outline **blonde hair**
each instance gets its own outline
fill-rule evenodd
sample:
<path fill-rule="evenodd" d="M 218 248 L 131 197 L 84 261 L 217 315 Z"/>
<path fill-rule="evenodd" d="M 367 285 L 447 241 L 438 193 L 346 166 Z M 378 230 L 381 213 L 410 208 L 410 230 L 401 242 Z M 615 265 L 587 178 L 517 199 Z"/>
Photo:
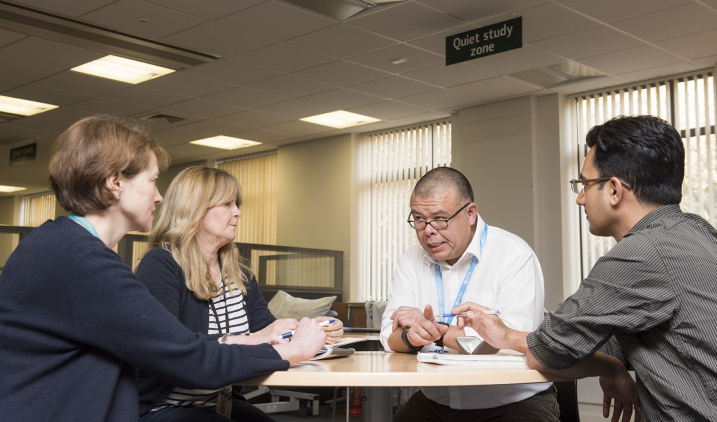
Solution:
<path fill-rule="evenodd" d="M 236 202 L 237 207 L 241 207 L 241 186 L 236 178 L 223 170 L 207 167 L 198 166 L 186 168 L 178 174 L 171 183 L 165 195 L 159 218 L 149 236 L 149 250 L 159 246 L 169 251 L 183 271 L 187 288 L 194 293 L 197 298 L 208 301 L 217 294 L 220 288 L 211 277 L 207 263 L 202 254 L 197 236 L 201 229 L 201 221 L 208 209 L 214 206 L 232 201 Z M 232 241 L 220 248 L 218 254 L 223 276 L 230 291 L 239 290 L 246 295 L 247 274 L 248 268 L 240 258 L 236 244 Z"/>
<path fill-rule="evenodd" d="M 165 150 L 154 140 L 150 138 L 148 128 L 131 120 L 109 115 L 94 115 L 79 120 L 62 133 L 53 145 L 52 156 L 49 166 L 49 181 L 59 203 L 65 210 L 85 215 L 106 210 L 116 199 L 105 183 L 106 178 L 115 173 L 120 173 L 130 180 L 148 167 L 153 154 L 156 158 L 158 167 L 162 172 L 168 167 L 170 159 Z"/>

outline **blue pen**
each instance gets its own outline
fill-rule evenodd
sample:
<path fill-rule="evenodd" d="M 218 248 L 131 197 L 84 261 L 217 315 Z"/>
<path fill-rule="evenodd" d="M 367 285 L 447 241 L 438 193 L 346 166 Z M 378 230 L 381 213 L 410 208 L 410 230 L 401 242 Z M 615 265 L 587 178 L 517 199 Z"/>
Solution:
<path fill-rule="evenodd" d="M 462 317 L 468 316 L 468 314 L 464 312 L 463 313 L 455 314 L 451 314 L 453 313 L 435 315 L 436 318 L 448 318 L 458 316 L 464 316 Z M 501 311 L 497 310 L 494 311 L 492 310 L 488 311 L 483 311 L 484 314 L 493 315 L 499 315 Z"/>
<path fill-rule="evenodd" d="M 287 338 L 292 337 L 295 331 L 292 330 L 292 331 L 282 334 L 282 339 L 286 339 Z M 325 327 L 329 325 L 335 321 L 336 320 L 326 320 L 328 321 L 323 321 L 319 323 L 319 325 Z"/>

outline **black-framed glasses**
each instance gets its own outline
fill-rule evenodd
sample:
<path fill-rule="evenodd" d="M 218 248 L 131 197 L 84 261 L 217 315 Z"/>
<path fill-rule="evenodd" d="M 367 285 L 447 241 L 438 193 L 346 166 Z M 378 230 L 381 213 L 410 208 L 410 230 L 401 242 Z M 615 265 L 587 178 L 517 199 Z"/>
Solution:
<path fill-rule="evenodd" d="M 408 224 L 413 228 L 417 230 L 421 230 L 425 229 L 426 225 L 431 225 L 434 229 L 438 230 L 442 230 L 448 228 L 448 222 L 469 205 L 472 203 L 467 203 L 457 211 L 457 212 L 447 219 L 438 219 L 430 221 L 416 220 L 411 220 L 409 214 Z"/>
<path fill-rule="evenodd" d="M 603 177 L 605 178 L 587 179 L 574 179 L 569 181 L 571 186 L 572 191 L 576 194 L 580 194 L 584 187 L 579 185 L 585 185 L 592 182 L 599 182 L 606 181 L 611 179 L 611 177 Z M 626 182 L 620 179 L 617 179 L 626 187 L 631 189 L 631 186 Z"/>

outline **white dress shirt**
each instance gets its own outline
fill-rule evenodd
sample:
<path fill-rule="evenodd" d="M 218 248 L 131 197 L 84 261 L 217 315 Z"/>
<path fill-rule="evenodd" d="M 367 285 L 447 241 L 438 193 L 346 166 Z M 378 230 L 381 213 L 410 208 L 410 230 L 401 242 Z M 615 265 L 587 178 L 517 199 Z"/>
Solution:
<path fill-rule="evenodd" d="M 480 240 L 485 223 L 478 215 L 476 233 L 467 249 L 455 265 L 451 266 L 442 260 L 435 260 L 418 244 L 404 253 L 399 262 L 394 277 L 391 294 L 382 319 L 381 340 L 385 350 L 389 351 L 388 338 L 392 332 L 391 314 L 400 306 L 416 307 L 422 311 L 427 304 L 431 304 L 435 314 L 439 314 L 438 298 L 435 275 L 435 264 L 439 264 L 443 281 L 444 313 L 450 313 L 460 288 L 474 256 L 478 258 L 478 263 L 467 286 L 462 302 L 473 302 L 500 311 L 500 317 L 509 327 L 521 331 L 532 332 L 538 328 L 542 320 L 544 304 L 544 291 L 542 270 L 537 258 L 530 247 L 519 237 L 496 227 L 489 227 L 483 252 L 480 251 Z M 427 398 L 455 409 L 470 409 L 491 408 L 524 400 L 550 387 L 551 383 L 535 383 L 511 385 L 456 387 L 421 387 Z M 452 319 L 451 325 L 456 325 L 456 318 Z M 430 350 L 431 346 L 426 346 L 425 350 Z"/>

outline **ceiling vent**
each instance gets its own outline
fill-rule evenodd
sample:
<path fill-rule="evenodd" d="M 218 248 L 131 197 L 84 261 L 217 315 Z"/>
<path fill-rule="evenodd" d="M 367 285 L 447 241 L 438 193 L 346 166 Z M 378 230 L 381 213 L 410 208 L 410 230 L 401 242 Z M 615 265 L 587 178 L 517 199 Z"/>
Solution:
<path fill-rule="evenodd" d="M 173 124 L 182 121 L 188 120 L 188 119 L 176 116 L 166 114 L 158 113 L 159 114 L 154 114 L 146 116 L 139 118 L 142 120 L 148 121 L 156 123 L 169 124 Z"/>
<path fill-rule="evenodd" d="M 581 82 L 591 79 L 605 76 L 605 74 L 597 70 L 576 62 L 569 61 L 541 68 L 532 69 L 511 74 L 510 76 L 547 88 L 565 85 L 572 83 Z"/>
<path fill-rule="evenodd" d="M 59 41 L 72 45 L 108 54 L 118 55 L 177 70 L 191 67 L 216 60 L 222 57 L 193 51 L 104 28 L 72 18 L 65 17 L 0 0 L 0 27 L 13 31 L 54 41 Z"/>
<path fill-rule="evenodd" d="M 284 0 L 284 1 L 335 19 L 343 21 L 360 13 L 365 11 L 389 4 L 400 3 L 406 0 L 374 0 L 370 1 L 360 0 Z"/>

